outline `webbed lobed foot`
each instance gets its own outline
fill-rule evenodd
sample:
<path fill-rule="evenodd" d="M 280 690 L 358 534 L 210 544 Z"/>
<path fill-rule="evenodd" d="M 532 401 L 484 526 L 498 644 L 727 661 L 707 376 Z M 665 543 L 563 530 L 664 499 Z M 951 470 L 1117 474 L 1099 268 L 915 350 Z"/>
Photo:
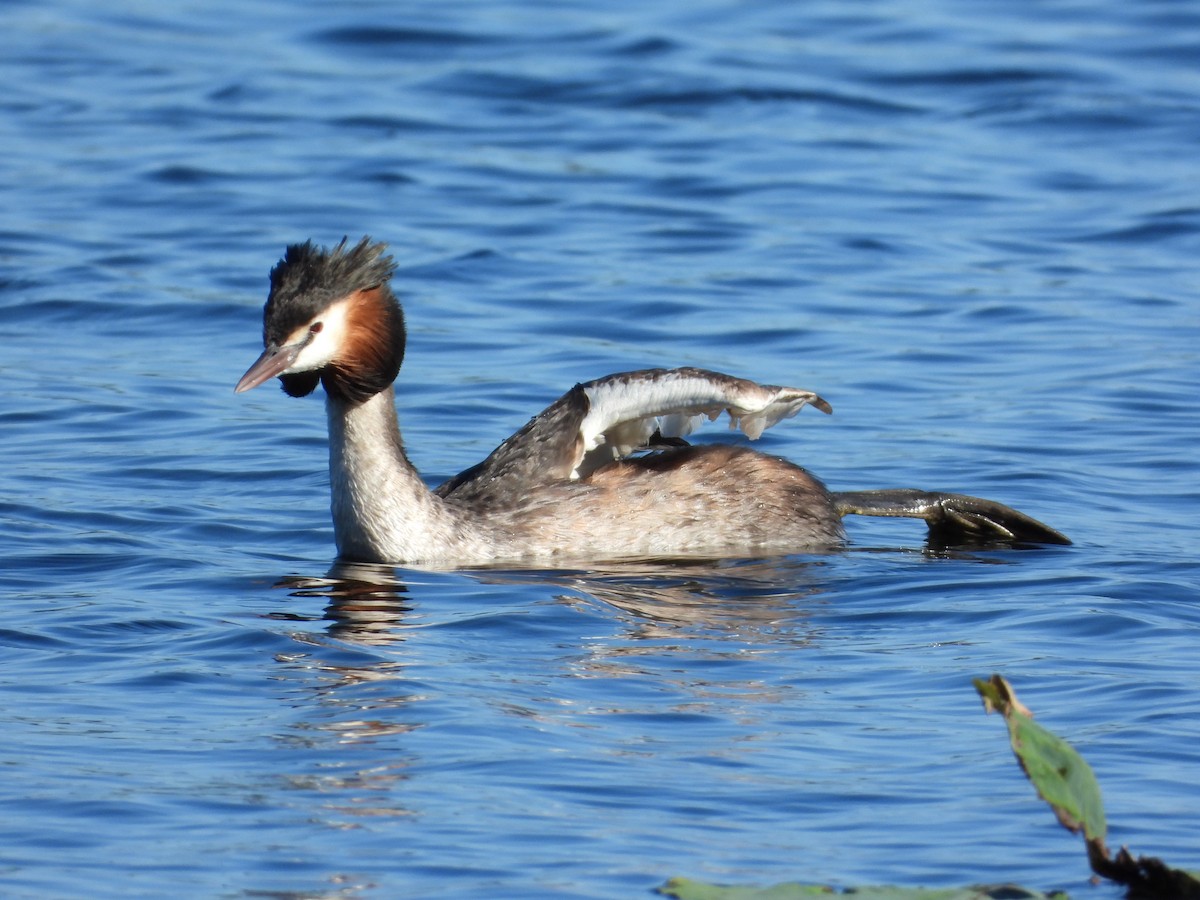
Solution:
<path fill-rule="evenodd" d="M 1060 532 L 1021 512 L 998 502 L 963 494 L 911 489 L 886 489 L 865 491 L 833 493 L 833 499 L 838 513 L 844 517 L 851 514 L 871 516 L 919 518 L 926 521 L 929 530 L 928 541 L 936 546 L 1041 544 L 1070 545 L 1072 541 Z"/>

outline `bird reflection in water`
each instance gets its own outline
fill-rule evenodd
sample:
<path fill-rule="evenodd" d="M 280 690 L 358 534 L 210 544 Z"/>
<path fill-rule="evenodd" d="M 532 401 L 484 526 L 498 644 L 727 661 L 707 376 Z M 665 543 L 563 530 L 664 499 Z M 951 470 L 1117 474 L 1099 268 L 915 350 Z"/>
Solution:
<path fill-rule="evenodd" d="M 830 586 L 830 561 L 846 556 L 846 552 L 827 556 L 795 556 L 741 560 L 649 560 L 573 570 L 463 568 L 454 574 L 482 585 L 547 587 L 556 601 L 577 609 L 601 603 L 619 613 L 628 639 L 678 637 L 681 628 L 753 640 L 787 640 L 807 644 L 813 637 L 805 623 Z M 271 613 L 270 618 L 297 621 L 326 621 L 329 636 L 368 645 L 382 645 L 403 640 L 411 615 L 419 604 L 411 578 L 419 579 L 418 592 L 436 593 L 436 585 L 426 580 L 430 573 L 375 563 L 336 562 L 324 576 L 285 576 L 274 586 L 288 590 L 291 597 L 327 599 L 322 616 L 307 615 L 290 610 Z M 1010 565 L 1017 550 L 995 555 L 991 546 L 952 548 L 929 542 L 921 551 L 882 547 L 854 547 L 850 555 L 915 554 L 929 561 L 944 560 L 987 565 Z"/>
<path fill-rule="evenodd" d="M 377 564 L 353 563 L 336 563 L 325 576 L 284 576 L 274 587 L 288 589 L 290 597 L 309 598 L 320 597 L 328 600 L 322 619 L 330 622 L 328 630 L 331 637 L 378 645 L 403 640 L 403 632 L 397 629 L 413 608 L 408 599 L 409 587 L 398 578 L 393 567 Z M 317 621 L 316 617 L 287 612 L 270 613 L 270 618 L 300 621 Z"/>
<path fill-rule="evenodd" d="M 827 564 L 819 559 L 789 557 L 769 560 L 709 562 L 656 560 L 580 570 L 461 570 L 456 574 L 483 585 L 544 587 L 557 602 L 576 608 L 594 607 L 597 602 L 617 611 L 628 639 L 678 637 L 680 628 L 740 637 L 776 639 L 785 633 L 796 639 L 796 621 L 807 618 L 806 606 L 821 592 L 818 572 Z M 272 612 L 271 618 L 296 621 L 326 621 L 330 637 L 376 646 L 401 640 L 419 602 L 407 577 L 422 579 L 423 573 L 380 564 L 338 562 L 323 576 L 286 576 L 275 584 L 296 598 L 325 598 L 327 603 L 320 617 L 288 611 Z"/>

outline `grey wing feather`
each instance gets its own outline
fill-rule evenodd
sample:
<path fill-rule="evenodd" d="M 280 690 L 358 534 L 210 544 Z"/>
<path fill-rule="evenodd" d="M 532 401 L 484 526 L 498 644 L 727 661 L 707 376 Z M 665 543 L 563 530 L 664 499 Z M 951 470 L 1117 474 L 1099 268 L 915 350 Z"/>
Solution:
<path fill-rule="evenodd" d="M 674 439 L 686 437 L 704 422 L 728 413 L 732 428 L 739 428 L 751 439 L 757 439 L 765 429 L 811 405 L 826 413 L 833 412 L 829 404 L 815 393 L 797 388 L 758 384 L 751 381 L 696 368 L 638 370 L 609 376 L 576 386 L 503 443 L 485 461 L 443 484 L 436 492 L 443 497 L 479 501 L 539 484 L 583 478 L 602 465 L 648 447 L 657 438 Z"/>

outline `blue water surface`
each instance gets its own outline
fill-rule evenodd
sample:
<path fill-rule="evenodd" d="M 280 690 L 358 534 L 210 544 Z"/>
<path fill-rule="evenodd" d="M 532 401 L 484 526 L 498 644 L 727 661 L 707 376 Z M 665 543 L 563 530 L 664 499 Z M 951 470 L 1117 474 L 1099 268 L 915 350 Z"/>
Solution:
<path fill-rule="evenodd" d="M 0 434 L 0 894 L 9 897 L 644 897 L 671 875 L 745 884 L 787 881 L 945 886 L 1004 881 L 1114 899 L 1117 888 L 1091 885 L 1080 840 L 1061 830 L 1017 770 L 1000 721 L 982 715 L 970 679 L 1002 671 L 1035 712 L 1090 759 L 1104 788 L 1112 844 L 1200 869 L 1200 574 L 1195 551 L 1199 498 L 1200 11 L 1185 3 L 721 2 L 109 2 L 10 0 L 0 10 Z M 368 567 L 334 570 L 322 405 L 265 388 L 236 397 L 230 388 L 257 354 L 267 272 L 288 242 L 365 234 L 391 243 L 411 337 L 397 396 L 410 454 L 432 483 L 467 467 L 576 381 L 646 365 L 698 365 L 821 392 L 835 416 L 802 415 L 763 436 L 760 448 L 804 463 L 836 489 L 917 486 L 994 496 L 1074 537 L 1069 549 L 929 553 L 919 521 L 855 520 L 848 552 L 682 569 L 648 564 L 599 571 L 454 573 Z"/>

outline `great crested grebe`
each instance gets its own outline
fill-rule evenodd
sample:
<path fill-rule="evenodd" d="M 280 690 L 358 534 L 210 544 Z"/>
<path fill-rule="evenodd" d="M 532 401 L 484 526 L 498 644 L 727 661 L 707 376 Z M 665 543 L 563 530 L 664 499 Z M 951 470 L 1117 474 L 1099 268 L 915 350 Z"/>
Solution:
<path fill-rule="evenodd" d="M 686 558 L 748 557 L 836 548 L 846 541 L 840 518 L 847 514 L 924 518 L 935 543 L 1071 543 L 1064 535 L 1003 504 L 963 495 L 903 489 L 833 493 L 807 471 L 787 461 L 733 445 L 690 446 L 682 439 L 703 421 L 724 414 L 751 439 L 808 404 L 830 414 L 830 404 L 810 391 L 757 383 L 695 368 L 643 370 L 618 374 L 577 385 L 501 444 L 487 459 L 430 491 L 406 456 L 395 411 L 393 383 L 402 365 L 406 335 L 402 311 L 388 284 L 395 268 L 383 245 L 365 237 L 352 247 L 319 248 L 311 242 L 291 245 L 270 274 L 270 292 L 264 309 L 263 352 L 234 388 L 241 393 L 278 376 L 286 393 L 299 398 L 324 385 L 329 429 L 332 514 L 339 558 L 356 561 L 454 566 L 657 557 Z"/>

